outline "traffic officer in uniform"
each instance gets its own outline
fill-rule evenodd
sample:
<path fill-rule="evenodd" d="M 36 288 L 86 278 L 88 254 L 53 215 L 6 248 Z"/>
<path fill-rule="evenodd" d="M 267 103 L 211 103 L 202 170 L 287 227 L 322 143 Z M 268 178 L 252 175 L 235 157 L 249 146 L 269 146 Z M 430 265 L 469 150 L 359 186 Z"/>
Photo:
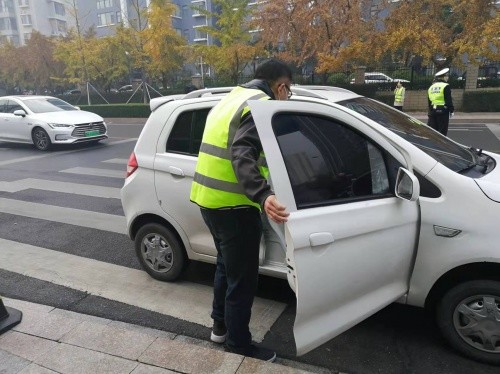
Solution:
<path fill-rule="evenodd" d="M 448 131 L 449 120 L 454 112 L 454 108 L 451 93 L 451 89 L 448 83 L 449 77 L 449 68 L 445 68 L 435 74 L 435 81 L 428 90 L 428 105 L 429 109 L 428 114 L 428 121 L 427 125 L 438 131 L 442 134 L 446 136 Z"/>
<path fill-rule="evenodd" d="M 292 72 L 284 62 L 272 59 L 261 64 L 257 69 L 253 80 L 235 88 L 211 110 L 207 118 L 191 191 L 190 200 L 200 206 L 202 216 L 212 235 L 217 251 L 217 263 L 214 281 L 214 296 L 211 316 L 214 321 L 211 336 L 213 342 L 226 344 L 226 348 L 231 352 L 267 361 L 273 361 L 276 356 L 274 351 L 252 344 L 249 326 L 252 305 L 257 287 L 260 243 L 263 231 L 261 216 L 262 209 L 276 223 L 286 222 L 288 214 L 285 207 L 278 202 L 267 180 L 268 171 L 261 143 L 247 101 L 252 100 L 287 100 L 291 95 Z"/>

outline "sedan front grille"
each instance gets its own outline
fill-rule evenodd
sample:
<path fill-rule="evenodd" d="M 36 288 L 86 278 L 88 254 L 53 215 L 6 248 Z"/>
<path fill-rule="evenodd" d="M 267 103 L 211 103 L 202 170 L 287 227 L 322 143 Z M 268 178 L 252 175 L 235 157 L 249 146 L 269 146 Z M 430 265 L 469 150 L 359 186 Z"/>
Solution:
<path fill-rule="evenodd" d="M 80 138 L 85 137 L 85 133 L 88 131 L 99 131 L 99 135 L 105 134 L 106 132 L 106 128 L 103 122 L 95 122 L 97 123 L 92 123 L 75 125 L 75 129 L 73 130 L 72 135 L 74 137 Z"/>

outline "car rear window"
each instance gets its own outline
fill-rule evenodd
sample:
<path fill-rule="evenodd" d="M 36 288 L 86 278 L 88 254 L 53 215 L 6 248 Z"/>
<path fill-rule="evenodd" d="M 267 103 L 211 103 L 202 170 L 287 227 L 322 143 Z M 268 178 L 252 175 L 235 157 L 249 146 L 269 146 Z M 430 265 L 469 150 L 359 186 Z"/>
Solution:
<path fill-rule="evenodd" d="M 186 154 L 197 156 L 199 152 L 200 147 L 207 116 L 211 108 L 204 108 L 201 109 L 184 112 L 178 116 L 173 127 L 168 139 L 166 147 L 166 152 Z"/>

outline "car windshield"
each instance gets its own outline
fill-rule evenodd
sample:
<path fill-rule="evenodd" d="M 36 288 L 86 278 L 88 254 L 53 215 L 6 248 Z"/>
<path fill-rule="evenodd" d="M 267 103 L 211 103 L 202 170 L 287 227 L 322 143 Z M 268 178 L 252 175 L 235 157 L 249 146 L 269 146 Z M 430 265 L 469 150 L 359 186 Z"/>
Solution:
<path fill-rule="evenodd" d="M 75 107 L 64 101 L 56 98 L 35 98 L 31 99 L 27 99 L 23 100 L 24 104 L 34 113 L 42 113 L 62 111 L 70 111 L 77 110 Z"/>
<path fill-rule="evenodd" d="M 375 121 L 408 141 L 436 160 L 452 170 L 458 172 L 468 168 L 475 164 L 475 158 L 472 151 L 452 141 L 448 138 L 433 130 L 420 121 L 416 119 L 368 98 L 356 98 L 338 102 L 338 104 L 342 105 Z"/>

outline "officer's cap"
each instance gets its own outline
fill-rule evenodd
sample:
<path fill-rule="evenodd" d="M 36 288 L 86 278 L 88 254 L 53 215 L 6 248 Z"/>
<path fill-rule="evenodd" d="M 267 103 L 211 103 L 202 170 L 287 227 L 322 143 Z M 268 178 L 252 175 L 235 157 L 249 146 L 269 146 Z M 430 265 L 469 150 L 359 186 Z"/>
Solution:
<path fill-rule="evenodd" d="M 450 69 L 448 68 L 444 68 L 446 69 L 443 69 L 439 71 L 435 74 L 436 77 L 440 77 L 444 76 L 448 74 Z"/>

